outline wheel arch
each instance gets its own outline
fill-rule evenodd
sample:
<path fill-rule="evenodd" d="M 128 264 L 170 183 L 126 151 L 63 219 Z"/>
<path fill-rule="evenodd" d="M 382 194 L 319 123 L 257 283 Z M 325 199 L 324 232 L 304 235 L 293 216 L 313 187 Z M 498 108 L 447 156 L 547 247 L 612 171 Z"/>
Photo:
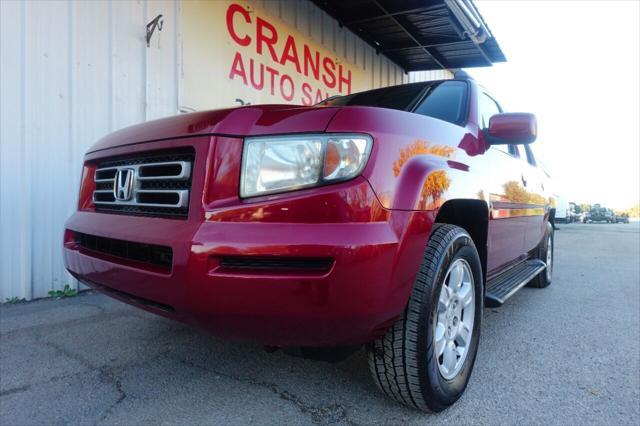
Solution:
<path fill-rule="evenodd" d="M 555 219 L 556 209 L 552 207 L 552 208 L 549 209 L 548 216 L 548 222 L 551 223 L 552 227 L 556 228 L 555 227 Z"/>
<path fill-rule="evenodd" d="M 487 204 L 484 200 L 464 199 L 455 199 L 446 201 L 440 208 L 435 219 L 435 223 L 444 223 L 461 227 L 469 233 L 475 245 L 479 255 L 482 267 L 483 278 L 486 278 L 487 271 L 488 239 L 489 209 Z"/>

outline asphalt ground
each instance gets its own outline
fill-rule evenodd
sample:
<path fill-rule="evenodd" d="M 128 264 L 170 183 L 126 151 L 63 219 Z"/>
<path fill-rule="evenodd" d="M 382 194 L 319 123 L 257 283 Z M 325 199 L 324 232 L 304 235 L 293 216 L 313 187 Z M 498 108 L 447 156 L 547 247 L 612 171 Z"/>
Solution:
<path fill-rule="evenodd" d="M 94 293 L 61 300 L 46 300 L 0 307 L 0 425 L 62 424 L 296 424 L 330 423 L 343 424 L 638 424 L 640 412 L 640 223 L 628 224 L 582 224 L 562 225 L 556 235 L 556 261 L 553 284 L 547 289 L 522 289 L 501 308 L 485 310 L 478 358 L 467 391 L 456 405 L 439 414 L 424 414 L 396 404 L 380 394 L 371 379 L 363 350 L 337 365 L 294 358 L 280 352 L 266 353 L 260 345 L 223 341 L 191 328 L 144 312 Z"/>

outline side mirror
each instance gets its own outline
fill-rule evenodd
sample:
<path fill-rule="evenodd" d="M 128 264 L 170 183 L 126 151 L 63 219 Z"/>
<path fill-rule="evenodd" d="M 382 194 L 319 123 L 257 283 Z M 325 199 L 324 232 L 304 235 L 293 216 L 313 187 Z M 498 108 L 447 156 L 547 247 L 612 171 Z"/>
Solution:
<path fill-rule="evenodd" d="M 535 115 L 528 113 L 500 113 L 492 116 L 489 121 L 489 128 L 485 130 L 485 135 L 490 145 L 505 144 L 529 144 L 535 141 L 537 136 L 537 123 Z"/>

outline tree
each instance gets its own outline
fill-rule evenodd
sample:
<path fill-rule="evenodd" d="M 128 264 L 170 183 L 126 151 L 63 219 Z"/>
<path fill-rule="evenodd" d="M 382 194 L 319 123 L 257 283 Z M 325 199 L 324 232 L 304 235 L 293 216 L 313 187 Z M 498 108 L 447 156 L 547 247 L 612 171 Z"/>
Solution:
<path fill-rule="evenodd" d="M 586 213 L 590 211 L 591 210 L 591 206 L 590 204 L 586 204 L 582 203 L 584 204 L 580 204 L 580 208 L 583 213 Z"/>
<path fill-rule="evenodd" d="M 423 186 L 421 196 L 421 204 L 432 208 L 439 207 L 440 196 L 449 188 L 451 182 L 444 170 L 437 170 L 429 174 Z M 431 203 L 427 204 L 430 199 Z"/>
<path fill-rule="evenodd" d="M 504 189 L 505 196 L 507 201 L 514 203 L 528 203 L 530 200 L 530 195 L 519 182 L 515 181 L 509 181 L 503 185 Z"/>
<path fill-rule="evenodd" d="M 457 148 L 446 145 L 436 145 L 423 140 L 416 140 L 406 148 L 402 148 L 398 159 L 393 164 L 394 175 L 399 176 L 403 165 L 414 156 L 421 155 L 432 155 L 447 158 L 451 158 Z"/>

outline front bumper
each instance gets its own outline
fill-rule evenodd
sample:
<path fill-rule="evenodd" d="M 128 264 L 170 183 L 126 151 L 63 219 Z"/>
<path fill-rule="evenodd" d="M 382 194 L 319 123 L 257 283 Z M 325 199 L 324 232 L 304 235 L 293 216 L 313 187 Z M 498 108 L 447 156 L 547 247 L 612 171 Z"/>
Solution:
<path fill-rule="evenodd" d="M 319 346 L 362 343 L 377 337 L 404 309 L 414 276 L 397 274 L 398 238 L 390 223 L 336 224 L 205 223 L 198 226 L 173 222 L 169 233 L 163 219 L 120 216 L 78 211 L 68 220 L 64 256 L 66 268 L 82 282 L 131 304 L 165 316 L 203 327 L 216 334 L 232 338 L 248 339 L 271 345 Z M 170 246 L 173 251 L 173 265 L 169 273 L 146 270 L 107 256 L 100 256 L 78 246 L 73 239 L 73 232 L 104 235 L 114 238 Z M 263 256 L 267 254 L 274 257 L 332 258 L 333 263 L 330 269 L 323 272 L 246 270 L 225 271 L 217 261 L 221 256 L 257 254 Z"/>

